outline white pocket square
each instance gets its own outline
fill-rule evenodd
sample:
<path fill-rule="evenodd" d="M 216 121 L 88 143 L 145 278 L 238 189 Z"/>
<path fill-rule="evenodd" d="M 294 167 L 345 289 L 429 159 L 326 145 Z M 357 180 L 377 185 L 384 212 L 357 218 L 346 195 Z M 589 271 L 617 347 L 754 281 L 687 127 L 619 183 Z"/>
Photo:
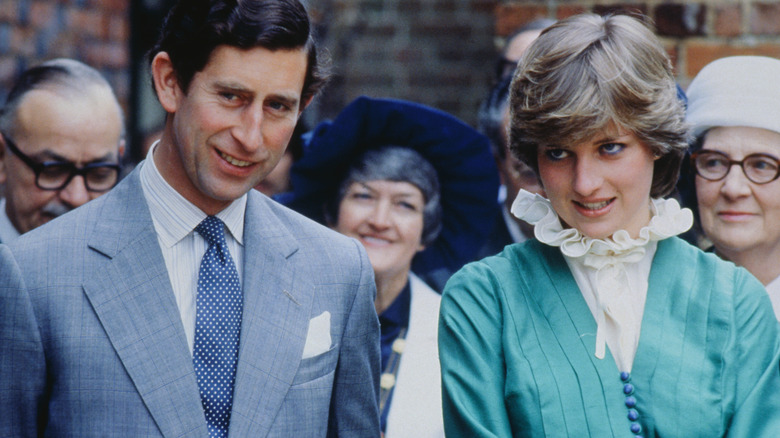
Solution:
<path fill-rule="evenodd" d="M 326 311 L 320 315 L 310 320 L 305 344 L 303 352 L 302 359 L 310 358 L 324 353 L 329 350 L 331 345 L 330 324 L 330 313 Z"/>

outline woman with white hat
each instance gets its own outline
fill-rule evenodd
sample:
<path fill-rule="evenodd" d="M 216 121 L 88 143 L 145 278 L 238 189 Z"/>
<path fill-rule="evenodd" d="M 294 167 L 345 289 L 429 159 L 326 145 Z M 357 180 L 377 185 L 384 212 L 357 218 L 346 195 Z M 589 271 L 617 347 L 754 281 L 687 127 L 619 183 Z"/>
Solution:
<path fill-rule="evenodd" d="M 757 56 L 735 56 L 719 59 L 709 64 L 695 77 L 688 89 L 689 106 L 686 117 L 696 139 L 691 161 L 695 175 L 695 189 L 699 220 L 703 233 L 713 243 L 716 254 L 747 269 L 763 283 L 767 289 L 776 315 L 780 318 L 780 179 L 780 88 L 780 60 Z"/>

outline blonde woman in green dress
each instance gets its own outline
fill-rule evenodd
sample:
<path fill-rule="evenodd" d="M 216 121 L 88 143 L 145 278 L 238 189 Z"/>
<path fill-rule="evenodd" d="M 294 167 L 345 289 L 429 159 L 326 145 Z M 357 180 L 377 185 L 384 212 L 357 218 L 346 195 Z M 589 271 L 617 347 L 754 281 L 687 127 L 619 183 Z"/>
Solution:
<path fill-rule="evenodd" d="M 745 270 L 697 249 L 676 236 L 692 226 L 692 213 L 667 196 L 675 185 L 687 143 L 684 111 L 665 49 L 645 24 L 628 16 L 600 17 L 589 13 L 561 21 L 544 31 L 522 58 L 511 85 L 510 147 L 515 155 L 536 170 L 548 198 L 521 191 L 513 205 L 511 213 L 533 225 L 535 239 L 509 246 L 501 253 L 466 266 L 448 281 L 441 304 L 439 336 L 445 430 L 448 437 L 637 437 L 770 437 L 780 432 L 780 338 L 771 305 L 762 285 Z"/>

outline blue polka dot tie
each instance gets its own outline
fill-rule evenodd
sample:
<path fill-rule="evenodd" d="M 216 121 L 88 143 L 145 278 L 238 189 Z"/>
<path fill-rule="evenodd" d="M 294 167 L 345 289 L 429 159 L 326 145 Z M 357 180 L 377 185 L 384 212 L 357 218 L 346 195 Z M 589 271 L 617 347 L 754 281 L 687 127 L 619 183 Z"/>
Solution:
<path fill-rule="evenodd" d="M 213 216 L 209 216 L 194 229 L 208 241 L 209 246 L 202 260 L 199 273 L 193 361 L 207 423 L 211 437 L 227 437 L 230 418 L 238 354 L 240 328 L 242 313 L 242 294 L 237 271 L 226 244 L 223 221 Z"/>

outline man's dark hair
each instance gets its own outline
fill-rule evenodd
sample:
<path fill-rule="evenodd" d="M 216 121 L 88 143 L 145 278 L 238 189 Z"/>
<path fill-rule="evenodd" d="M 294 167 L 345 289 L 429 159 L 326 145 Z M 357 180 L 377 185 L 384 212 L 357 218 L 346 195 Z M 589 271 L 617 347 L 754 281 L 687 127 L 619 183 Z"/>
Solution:
<path fill-rule="evenodd" d="M 168 53 L 181 88 L 186 93 L 194 75 L 205 67 L 217 45 L 227 45 L 242 49 L 261 47 L 270 50 L 292 50 L 302 48 L 307 52 L 308 60 L 302 95 L 304 101 L 318 92 L 326 80 L 326 75 L 319 64 L 316 45 L 311 35 L 311 27 L 307 11 L 298 0 L 180 0 L 171 10 L 163 23 L 158 40 L 148 54 L 149 63 L 160 51 Z"/>

